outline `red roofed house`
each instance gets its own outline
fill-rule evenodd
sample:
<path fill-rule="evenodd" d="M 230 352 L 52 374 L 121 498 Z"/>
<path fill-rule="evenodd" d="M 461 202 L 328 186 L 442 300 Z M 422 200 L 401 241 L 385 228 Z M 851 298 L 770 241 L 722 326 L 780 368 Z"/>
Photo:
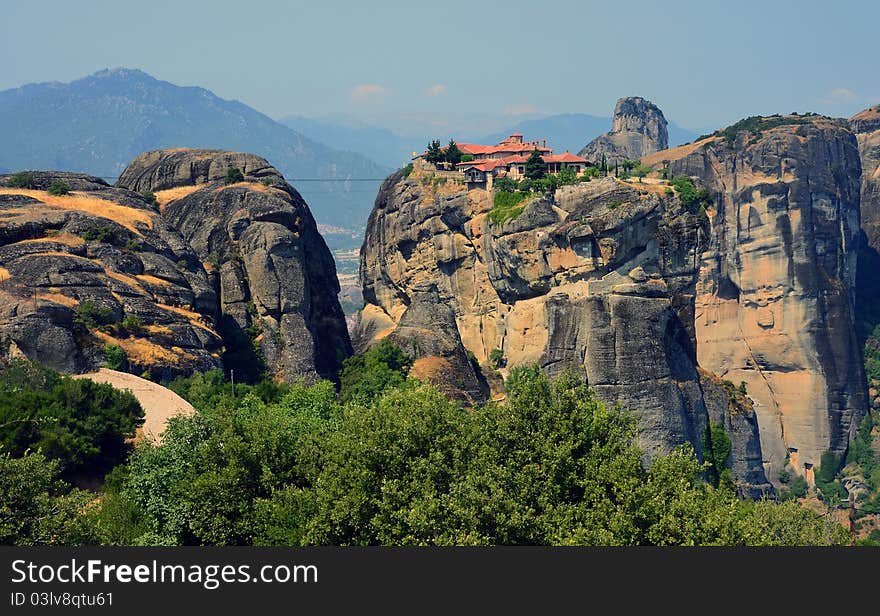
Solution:
<path fill-rule="evenodd" d="M 465 176 L 471 188 L 481 187 L 488 190 L 492 188 L 492 180 L 497 177 L 509 177 L 515 180 L 521 179 L 524 175 L 526 162 L 533 151 L 537 150 L 547 166 L 547 173 L 558 173 L 564 165 L 574 169 L 579 176 L 590 163 L 585 159 L 568 152 L 554 155 L 552 150 L 546 146 L 546 141 L 523 142 L 523 134 L 514 133 L 495 146 L 467 143 L 457 143 L 459 149 L 465 154 L 473 156 L 473 160 L 459 163 L 457 167 Z"/>

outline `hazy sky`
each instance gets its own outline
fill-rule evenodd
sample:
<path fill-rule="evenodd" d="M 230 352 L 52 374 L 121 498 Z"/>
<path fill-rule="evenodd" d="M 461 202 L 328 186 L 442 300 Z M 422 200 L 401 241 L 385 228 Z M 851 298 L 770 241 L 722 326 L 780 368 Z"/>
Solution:
<path fill-rule="evenodd" d="M 747 115 L 808 110 L 844 117 L 880 100 L 876 50 L 880 5 L 877 0 L 799 1 L 581 1 L 381 1 L 345 2 L 326 0 L 303 2 L 235 1 L 0 1 L 5 28 L 0 41 L 0 90 L 36 81 L 68 81 L 108 67 L 133 67 L 180 85 L 200 85 L 225 98 L 238 99 L 272 116 L 342 113 L 401 127 L 407 118 L 447 120 L 451 119 L 579 112 L 608 116 L 619 96 L 641 95 L 657 103 L 671 120 L 694 130 L 721 127 Z"/>

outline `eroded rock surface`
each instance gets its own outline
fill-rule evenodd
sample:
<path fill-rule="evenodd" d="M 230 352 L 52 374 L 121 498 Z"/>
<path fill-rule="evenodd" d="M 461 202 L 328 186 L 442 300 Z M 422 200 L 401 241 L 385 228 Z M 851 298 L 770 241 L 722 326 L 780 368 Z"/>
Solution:
<path fill-rule="evenodd" d="M 369 222 L 361 255 L 361 281 L 366 302 L 354 334 L 356 348 L 363 349 L 390 334 L 396 341 L 419 339 L 411 334 L 420 302 L 439 303 L 454 315 L 457 330 L 444 333 L 433 327 L 435 337 L 443 336 L 448 350 L 462 344 L 482 366 L 485 373 L 493 374 L 492 359 L 501 357 L 499 372 L 504 375 L 513 367 L 536 362 L 551 374 L 570 369 L 584 374 L 600 397 L 612 404 L 618 403 L 639 413 L 640 439 L 649 457 L 687 443 L 701 453 L 709 417 L 696 367 L 694 297 L 702 250 L 708 245 L 709 225 L 661 186 L 626 182 L 607 178 L 560 189 L 553 200 L 535 197 L 517 217 L 496 225 L 486 216 L 491 207 L 486 191 L 467 191 L 451 178 L 439 183 L 431 167 L 418 161 L 408 178 L 399 173 L 385 180 Z M 737 480 L 760 484 L 760 476 L 744 472 Z M 423 378 L 444 383 L 444 374 L 422 374 Z M 438 355 L 410 345 L 419 358 Z M 422 289 L 437 289 L 427 296 Z M 431 320 L 419 325 L 428 330 Z"/>
<path fill-rule="evenodd" d="M 132 372 L 149 372 L 155 378 L 165 378 L 220 366 L 221 341 L 214 319 L 218 299 L 198 258 L 180 234 L 160 216 L 152 203 L 137 193 L 109 186 L 102 180 L 81 174 L 32 172 L 30 188 L 10 188 L 12 176 L 0 177 L 0 355 L 30 357 L 62 371 L 74 372 L 95 369 L 105 362 L 108 348 L 118 346 L 126 353 Z M 48 190 L 54 181 L 66 183 L 72 191 L 66 195 L 51 195 Z"/>
<path fill-rule="evenodd" d="M 856 139 L 844 122 L 816 116 L 779 116 L 751 121 L 751 126 L 647 157 L 644 162 L 669 168 L 675 176 L 695 176 L 710 190 L 715 204 L 707 211 L 711 226 L 710 244 L 700 259 L 695 321 L 699 365 L 736 384 L 744 381 L 757 413 L 766 473 L 773 481 L 788 460 L 798 474 L 807 474 L 829 448 L 841 457 L 866 408 L 865 378 L 853 325 L 853 311 L 859 226 L 860 162 Z"/>
<path fill-rule="evenodd" d="M 661 110 L 654 104 L 641 97 L 628 97 L 617 100 L 614 112 L 612 130 L 608 133 L 601 135 L 588 144 L 578 154 L 597 164 L 605 156 L 606 162 L 612 165 L 626 159 L 637 160 L 652 153 L 668 148 L 668 139 L 667 122 Z"/>
<path fill-rule="evenodd" d="M 217 290 L 219 330 L 242 371 L 262 361 L 271 373 L 288 380 L 335 378 L 343 359 L 352 353 L 343 313 L 337 298 L 339 288 L 332 256 L 317 230 L 314 219 L 302 198 L 265 159 L 249 154 L 211 150 L 174 150 L 148 152 L 135 159 L 123 173 L 117 184 L 130 190 L 155 192 L 165 220 L 182 234 L 208 268 L 210 285 Z M 243 172 L 243 181 L 227 185 L 225 177 L 231 167 Z"/>

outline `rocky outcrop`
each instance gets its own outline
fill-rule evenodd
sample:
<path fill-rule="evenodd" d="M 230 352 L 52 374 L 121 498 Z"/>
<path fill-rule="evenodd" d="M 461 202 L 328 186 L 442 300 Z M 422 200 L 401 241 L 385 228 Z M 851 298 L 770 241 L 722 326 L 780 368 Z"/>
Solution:
<path fill-rule="evenodd" d="M 336 296 L 339 290 L 332 255 L 318 232 L 313 218 L 304 200 L 265 159 L 248 154 L 213 150 L 176 149 L 148 152 L 136 158 L 122 174 L 117 185 L 135 191 L 152 191 L 159 201 L 163 218 L 179 231 L 207 267 L 210 286 L 216 290 L 218 326 L 227 348 L 226 363 L 245 373 L 264 364 L 270 373 L 287 380 L 335 378 L 343 359 L 352 353 L 344 316 Z M 228 170 L 237 168 L 243 175 L 242 181 L 226 184 Z"/>
<path fill-rule="evenodd" d="M 864 375 L 853 325 L 853 311 L 859 226 L 860 163 L 856 140 L 844 122 L 816 116 L 791 116 L 748 119 L 699 142 L 650 156 L 642 162 L 667 169 L 675 176 L 695 176 L 713 195 L 714 205 L 707 210 L 711 226 L 710 244 L 700 259 L 695 321 L 699 365 L 734 383 L 744 382 L 757 414 L 766 473 L 773 482 L 787 463 L 799 474 L 808 475 L 826 449 L 842 456 L 866 409 Z"/>
<path fill-rule="evenodd" d="M 222 342 L 215 328 L 216 295 L 199 260 L 186 241 L 158 213 L 151 202 L 137 193 L 109 186 L 101 179 L 79 174 L 31 172 L 24 188 L 14 188 L 11 175 L 0 178 L 0 356 L 25 355 L 62 371 L 77 372 L 99 367 L 115 347 L 122 349 L 133 372 L 148 372 L 155 378 L 165 378 L 220 366 Z M 63 182 L 71 189 L 69 194 L 49 194 L 52 182 Z"/>
<path fill-rule="evenodd" d="M 741 496 L 748 498 L 759 498 L 772 492 L 771 484 L 767 481 L 764 470 L 759 428 L 753 402 L 746 392 L 736 387 L 732 382 L 723 380 L 713 374 L 700 370 L 700 379 L 703 397 L 712 425 L 721 425 L 731 441 L 731 451 L 728 463 L 733 477 L 739 478 L 737 486 Z"/>
<path fill-rule="evenodd" d="M 654 104 L 641 97 L 628 97 L 617 100 L 614 112 L 612 130 L 608 133 L 601 135 L 588 144 L 578 154 L 597 164 L 605 156 L 606 162 L 613 165 L 626 159 L 637 160 L 652 153 L 668 148 L 667 122 L 661 110 Z"/>
<path fill-rule="evenodd" d="M 408 177 L 398 173 L 384 182 L 369 222 L 361 255 L 361 279 L 366 303 L 354 333 L 356 347 L 362 349 L 389 335 L 395 340 L 417 340 L 428 332 L 444 340 L 427 351 L 412 344 L 407 348 L 419 358 L 443 356 L 434 349 L 442 345 L 448 354 L 462 344 L 490 375 L 496 365 L 502 376 L 517 365 L 537 363 L 551 374 L 573 369 L 584 375 L 601 399 L 633 409 L 640 418 L 640 439 L 649 457 L 688 442 L 701 453 L 709 420 L 696 367 L 693 306 L 700 256 L 707 243 L 708 227 L 693 208 L 686 208 L 662 186 L 619 181 L 611 177 L 560 189 L 553 199 L 533 198 L 518 215 L 499 224 L 491 221 L 489 194 L 481 190 L 468 191 L 451 176 L 439 176 L 430 164 L 417 161 Z M 420 318 L 424 302 L 454 314 L 455 330 L 435 326 L 436 318 Z M 745 473 L 737 480 L 760 484 L 759 477 Z M 444 373 L 433 373 L 427 379 L 444 382 Z"/>

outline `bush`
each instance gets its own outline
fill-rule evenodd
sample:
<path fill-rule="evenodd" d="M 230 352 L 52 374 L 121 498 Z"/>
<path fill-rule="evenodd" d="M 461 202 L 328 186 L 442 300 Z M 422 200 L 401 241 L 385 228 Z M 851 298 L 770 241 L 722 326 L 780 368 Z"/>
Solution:
<path fill-rule="evenodd" d="M 111 227 L 104 225 L 97 227 L 93 227 L 87 230 L 83 235 L 83 239 L 87 241 L 97 241 L 99 242 L 115 244 L 117 242 L 115 232 Z"/>
<path fill-rule="evenodd" d="M 19 457 L 14 457 L 0 446 L 0 545 L 32 546 L 37 545 L 77 545 L 94 542 L 85 518 L 81 513 L 93 497 L 90 493 L 79 490 L 72 490 L 69 485 L 59 479 L 59 463 L 55 460 L 50 460 L 38 452 L 26 451 Z"/>
<path fill-rule="evenodd" d="M 34 177 L 31 172 L 23 171 L 11 176 L 7 181 L 7 186 L 12 188 L 25 189 L 34 189 Z"/>
<path fill-rule="evenodd" d="M 99 305 L 89 299 L 80 303 L 75 309 L 74 324 L 81 329 L 92 330 L 115 322 L 113 313 L 109 308 Z"/>
<path fill-rule="evenodd" d="M 58 179 L 52 181 L 48 191 L 49 195 L 58 196 L 68 195 L 70 192 L 70 186 L 66 183 Z"/>
<path fill-rule="evenodd" d="M 707 190 L 703 189 L 698 190 L 695 185 L 692 179 L 687 177 L 678 177 L 671 181 L 671 185 L 678 194 L 681 205 L 693 213 L 697 213 L 700 206 L 709 207 L 713 202 L 711 196 Z"/>
<path fill-rule="evenodd" d="M 245 177 L 241 170 L 237 168 L 229 168 L 226 173 L 225 179 L 225 183 L 228 185 L 237 183 L 245 181 Z"/>
<path fill-rule="evenodd" d="M 120 333 L 129 336 L 140 336 L 143 332 L 143 325 L 139 318 L 135 315 L 129 314 L 131 315 L 126 315 L 122 322 L 121 321 Z"/>
<path fill-rule="evenodd" d="M 506 364 L 504 353 L 502 349 L 496 348 L 490 352 L 489 359 L 490 363 L 494 369 L 498 369 L 502 367 Z"/>
<path fill-rule="evenodd" d="M 103 349 L 105 360 L 104 364 L 108 369 L 120 371 L 126 371 L 129 369 L 129 365 L 126 353 L 122 348 L 117 345 L 110 344 L 106 344 Z"/>
<path fill-rule="evenodd" d="M 493 187 L 496 191 L 507 192 L 512 192 L 516 191 L 518 187 L 518 183 L 514 180 L 506 176 L 498 178 L 493 181 Z"/>
<path fill-rule="evenodd" d="M 406 178 L 412 173 L 414 167 L 412 163 L 407 164 L 404 168 L 403 166 L 402 173 L 403 177 Z"/>
<path fill-rule="evenodd" d="M 798 498 L 802 498 L 806 496 L 808 489 L 808 485 L 806 480 L 803 476 L 799 475 L 792 480 L 791 485 L 791 491 L 794 496 Z"/>
<path fill-rule="evenodd" d="M 147 200 L 147 202 L 154 206 L 159 206 L 158 200 L 155 194 L 151 190 L 147 190 L 141 193 L 143 197 Z"/>
<path fill-rule="evenodd" d="M 343 361 L 343 368 L 340 374 L 340 398 L 344 401 L 359 400 L 363 402 L 369 402 L 390 388 L 402 386 L 414 361 L 391 341 L 387 338 L 363 354 L 350 357 Z"/>
<path fill-rule="evenodd" d="M 0 444 L 12 455 L 21 456 L 29 449 L 39 449 L 47 458 L 58 460 L 61 470 L 67 473 L 102 473 L 123 461 L 129 450 L 126 440 L 133 437 L 136 429 L 143 421 L 143 411 L 133 395 L 87 379 L 73 379 L 45 369 L 32 367 L 30 362 L 15 360 L 7 370 L 0 372 Z M 33 373 L 33 378 L 21 377 Z"/>

